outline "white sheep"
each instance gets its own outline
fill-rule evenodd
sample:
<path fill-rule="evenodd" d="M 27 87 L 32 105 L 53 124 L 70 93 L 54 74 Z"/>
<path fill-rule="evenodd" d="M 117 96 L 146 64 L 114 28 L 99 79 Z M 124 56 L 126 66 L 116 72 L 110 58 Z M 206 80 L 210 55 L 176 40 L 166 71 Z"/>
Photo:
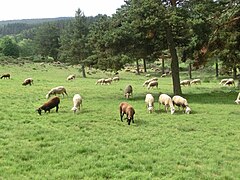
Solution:
<path fill-rule="evenodd" d="M 172 115 L 175 111 L 175 110 L 172 100 L 170 96 L 166 94 L 161 94 L 159 97 L 159 108 L 160 110 L 160 106 L 162 103 L 165 107 L 166 112 L 168 112 L 168 108 L 170 107 L 171 113 Z"/>
<path fill-rule="evenodd" d="M 64 94 L 68 95 L 64 86 L 59 86 L 54 88 L 53 88 L 47 93 L 46 98 L 48 99 L 51 95 L 62 94 L 64 97 Z"/>
<path fill-rule="evenodd" d="M 149 91 L 149 89 L 154 87 L 158 88 L 158 81 L 154 81 L 156 80 L 152 81 L 148 84 L 147 88 Z"/>
<path fill-rule="evenodd" d="M 80 110 L 81 105 L 82 107 L 82 98 L 79 94 L 75 94 L 73 97 L 73 108 L 71 109 L 75 114 L 77 110 L 81 111 Z"/>
<path fill-rule="evenodd" d="M 96 84 L 101 84 L 102 85 L 105 79 L 103 78 L 100 79 L 99 78 L 95 84 L 98 85 Z"/>
<path fill-rule="evenodd" d="M 222 85 L 223 85 L 230 79 L 222 79 L 219 84 Z"/>
<path fill-rule="evenodd" d="M 121 79 L 117 76 L 116 76 L 112 78 L 112 81 L 119 81 Z"/>
<path fill-rule="evenodd" d="M 236 100 L 234 101 L 238 104 L 240 104 L 240 93 L 239 93 Z"/>
<path fill-rule="evenodd" d="M 201 84 L 201 80 L 199 79 L 194 79 L 190 82 L 191 86 L 193 84 Z"/>
<path fill-rule="evenodd" d="M 106 80 L 105 78 L 102 84 L 105 84 L 110 85 L 112 82 L 112 78 L 107 78 Z"/>
<path fill-rule="evenodd" d="M 184 111 L 185 108 L 185 113 L 188 114 L 192 111 L 191 110 L 186 99 L 180 96 L 177 95 L 172 98 L 173 104 L 179 107 L 179 108 L 182 107 Z"/>
<path fill-rule="evenodd" d="M 149 112 L 150 113 L 152 113 L 154 110 L 154 96 L 153 98 L 152 94 L 146 94 L 145 101 L 147 109 Z"/>
<path fill-rule="evenodd" d="M 75 79 L 76 77 L 73 73 L 71 76 L 70 74 L 67 78 L 68 81 L 71 80 Z"/>
<path fill-rule="evenodd" d="M 231 85 L 235 86 L 235 84 L 234 79 L 231 78 L 227 80 L 224 84 L 224 86 L 228 86 L 227 85 L 229 86 Z"/>
<path fill-rule="evenodd" d="M 158 78 L 154 77 L 153 78 L 146 80 L 143 84 L 143 86 L 148 86 L 148 84 L 152 81 L 158 81 Z"/>
<path fill-rule="evenodd" d="M 190 82 L 192 81 L 189 80 L 182 80 L 181 82 L 180 80 L 180 85 L 186 86 L 190 86 Z"/>

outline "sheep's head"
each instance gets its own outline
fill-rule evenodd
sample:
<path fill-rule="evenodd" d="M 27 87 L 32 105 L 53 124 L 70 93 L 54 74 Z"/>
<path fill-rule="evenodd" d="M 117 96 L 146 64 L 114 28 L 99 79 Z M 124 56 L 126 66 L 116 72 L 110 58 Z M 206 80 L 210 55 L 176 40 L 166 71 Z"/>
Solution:
<path fill-rule="evenodd" d="M 75 114 L 77 110 L 77 109 L 78 108 L 74 107 L 71 109 Z"/>
<path fill-rule="evenodd" d="M 40 116 L 41 114 L 42 109 L 40 108 L 39 107 L 36 111 L 39 113 Z"/>
<path fill-rule="evenodd" d="M 190 114 L 191 113 L 191 109 L 187 106 L 185 112 L 186 114 Z"/>
<path fill-rule="evenodd" d="M 171 114 L 174 114 L 175 110 L 175 108 L 173 107 L 171 107 Z"/>
<path fill-rule="evenodd" d="M 153 112 L 154 108 L 152 105 L 149 105 L 148 108 L 149 113 Z"/>

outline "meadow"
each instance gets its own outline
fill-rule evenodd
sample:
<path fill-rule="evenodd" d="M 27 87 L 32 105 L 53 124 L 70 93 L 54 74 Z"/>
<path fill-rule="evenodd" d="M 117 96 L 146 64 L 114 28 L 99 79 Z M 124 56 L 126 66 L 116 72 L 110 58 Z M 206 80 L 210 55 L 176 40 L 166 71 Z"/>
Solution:
<path fill-rule="evenodd" d="M 158 109 L 158 98 L 160 93 L 166 93 L 172 96 L 172 81 L 170 77 L 159 78 L 159 89 L 149 89 L 142 86 L 143 82 L 148 79 L 143 75 L 137 75 L 123 71 L 119 73 L 120 81 L 107 85 L 94 85 L 98 78 L 111 76 L 99 71 L 83 79 L 77 67 L 56 67 L 52 65 L 41 66 L 37 64 L 26 63 L 21 66 L 11 64 L 0 67 L 0 74 L 7 72 L 11 74 L 11 79 L 0 79 L 0 179 L 185 179 L 240 179 L 240 106 L 234 103 L 238 93 L 234 87 L 223 87 L 218 84 L 220 80 L 210 77 L 204 77 L 204 73 L 198 72 L 193 75 L 203 79 L 202 85 L 195 85 L 191 87 L 182 87 L 183 95 L 188 101 L 193 113 L 187 115 L 178 111 L 172 115 L 164 111 L 162 106 Z M 60 85 L 66 86 L 68 96 L 62 97 L 58 114 L 54 109 L 49 113 L 43 113 L 41 117 L 35 110 L 47 101 L 45 96 L 50 89 Z M 129 102 L 136 109 L 135 122 L 129 126 L 126 121 L 121 122 L 119 115 L 119 104 L 123 101 Z M 155 112 L 151 114 L 147 112 L 144 100 L 146 93 L 153 93 L 155 100 Z M 75 93 L 79 93 L 83 98 L 83 108 L 75 114 L 71 111 L 73 105 L 72 98 Z M 126 100 L 123 95 L 123 90 L 129 84 L 133 85 L 133 98 Z M 31 77 L 35 80 L 33 86 L 22 86 L 22 82 L 26 77 Z M 71 81 L 65 80 L 69 74 L 77 74 L 76 80 Z M 181 79 L 187 78 L 183 72 Z"/>

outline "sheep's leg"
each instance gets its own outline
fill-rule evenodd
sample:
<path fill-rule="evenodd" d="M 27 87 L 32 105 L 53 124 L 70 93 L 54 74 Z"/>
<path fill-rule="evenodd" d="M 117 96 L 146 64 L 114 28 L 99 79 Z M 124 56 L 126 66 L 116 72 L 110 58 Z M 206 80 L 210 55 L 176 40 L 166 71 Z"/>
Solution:
<path fill-rule="evenodd" d="M 57 104 L 56 108 L 56 112 L 58 112 L 59 106 Z"/>
<path fill-rule="evenodd" d="M 122 119 L 124 114 L 121 112 L 120 111 L 120 117 L 122 122 L 124 121 Z"/>

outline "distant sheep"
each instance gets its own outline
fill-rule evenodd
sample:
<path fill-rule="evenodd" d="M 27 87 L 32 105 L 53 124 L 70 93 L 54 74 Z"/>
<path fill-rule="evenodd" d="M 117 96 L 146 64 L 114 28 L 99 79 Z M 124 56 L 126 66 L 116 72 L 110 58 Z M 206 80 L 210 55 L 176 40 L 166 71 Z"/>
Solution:
<path fill-rule="evenodd" d="M 219 84 L 222 85 L 223 85 L 230 79 L 222 79 Z"/>
<path fill-rule="evenodd" d="M 79 94 L 75 94 L 73 98 L 73 108 L 71 109 L 75 114 L 77 110 L 81 111 L 80 110 L 81 105 L 82 107 L 82 98 Z"/>
<path fill-rule="evenodd" d="M 185 113 L 188 114 L 192 111 L 191 110 L 186 99 L 180 96 L 177 95 L 172 98 L 173 104 L 179 107 L 180 108 L 181 106 L 184 111 L 185 109 Z"/>
<path fill-rule="evenodd" d="M 145 101 L 147 109 L 149 112 L 150 113 L 152 113 L 154 110 L 154 96 L 153 98 L 152 94 L 147 94 L 145 98 Z"/>
<path fill-rule="evenodd" d="M 201 84 L 201 80 L 199 79 L 194 79 L 190 82 L 191 86 L 193 84 Z"/>
<path fill-rule="evenodd" d="M 180 80 L 180 85 L 186 86 L 190 86 L 191 84 L 190 85 L 191 81 L 189 80 L 182 80 L 181 82 Z"/>
<path fill-rule="evenodd" d="M 57 113 L 59 108 L 60 98 L 58 97 L 53 97 L 53 98 L 49 100 L 49 101 L 45 103 L 40 107 L 37 109 L 37 110 L 39 114 L 40 115 L 41 115 L 41 111 L 44 110 L 46 114 L 47 110 L 50 114 L 50 110 L 55 107 L 56 107 L 56 111 Z"/>
<path fill-rule="evenodd" d="M 104 81 L 104 78 L 101 78 L 100 80 L 99 78 L 95 84 L 98 85 L 96 84 L 101 84 L 102 85 Z"/>
<path fill-rule="evenodd" d="M 172 115 L 175 111 L 175 110 L 172 100 L 170 96 L 166 94 L 161 94 L 159 97 L 159 108 L 160 110 L 160 106 L 161 104 L 165 106 L 166 113 L 167 111 L 168 113 L 168 109 L 170 106 L 171 113 Z"/>
<path fill-rule="evenodd" d="M 70 74 L 67 78 L 68 82 L 70 80 L 74 80 L 76 77 L 73 73 L 71 76 Z"/>
<path fill-rule="evenodd" d="M 46 96 L 47 100 L 51 95 L 62 94 L 63 96 L 65 95 L 63 94 L 68 95 L 66 91 L 65 87 L 61 86 L 57 86 L 59 87 L 52 88 L 48 93 Z"/>
<path fill-rule="evenodd" d="M 110 85 L 112 82 L 112 78 L 106 78 L 108 79 L 104 79 L 103 84 L 105 84 Z"/>
<path fill-rule="evenodd" d="M 239 93 L 236 100 L 234 101 L 238 104 L 240 104 L 240 93 Z"/>
<path fill-rule="evenodd" d="M 121 79 L 117 76 L 115 77 L 114 78 L 113 76 L 112 81 L 119 81 Z"/>
<path fill-rule="evenodd" d="M 133 107 L 129 104 L 127 102 L 124 102 L 120 103 L 119 107 L 120 113 L 120 117 L 122 122 L 123 122 L 123 118 L 124 114 L 126 114 L 128 123 L 129 126 L 132 120 L 133 124 L 134 122 L 134 117 L 135 111 Z"/>
<path fill-rule="evenodd" d="M 148 84 L 147 88 L 149 91 L 149 89 L 154 87 L 158 88 L 158 81 L 154 81 L 156 80 L 152 81 Z"/>
<path fill-rule="evenodd" d="M 29 84 L 31 86 L 33 83 L 33 79 L 32 78 L 29 78 L 25 79 L 23 83 L 21 84 L 25 86 Z"/>
<path fill-rule="evenodd" d="M 234 79 L 231 78 L 227 80 L 224 84 L 224 86 L 228 86 L 232 85 L 235 86 L 235 84 Z"/>
<path fill-rule="evenodd" d="M 152 81 L 158 81 L 158 78 L 154 77 L 150 79 L 145 81 L 143 84 L 143 86 L 148 86 L 148 84 Z"/>
<path fill-rule="evenodd" d="M 133 89 L 131 85 L 127 85 L 129 86 L 126 86 L 124 93 L 125 98 L 127 98 L 127 99 L 131 97 L 129 96 L 133 96 Z"/>
<path fill-rule="evenodd" d="M 6 78 L 10 79 L 10 74 L 3 74 L 1 77 L 2 80 L 3 78 L 6 79 L 8 79 Z"/>

